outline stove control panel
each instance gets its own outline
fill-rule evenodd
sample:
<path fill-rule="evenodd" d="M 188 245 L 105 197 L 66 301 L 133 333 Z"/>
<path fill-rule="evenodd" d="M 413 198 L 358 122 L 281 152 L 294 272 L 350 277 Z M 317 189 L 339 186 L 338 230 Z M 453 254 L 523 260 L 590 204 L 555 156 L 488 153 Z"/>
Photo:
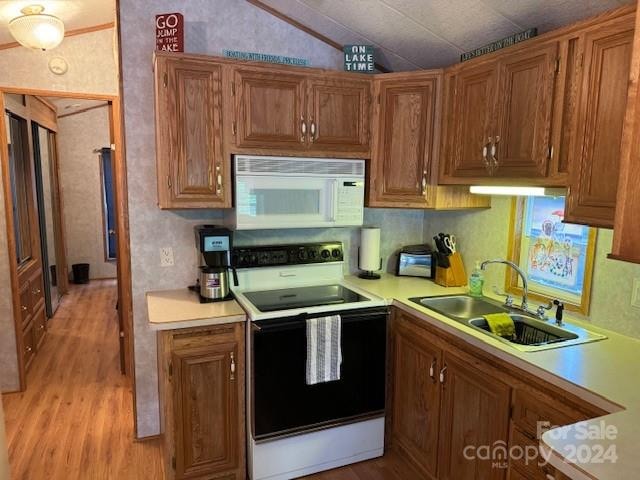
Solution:
<path fill-rule="evenodd" d="M 231 256 L 232 265 L 238 268 L 250 268 L 289 265 L 312 264 L 320 263 L 339 262 L 344 261 L 344 256 L 343 247 L 341 242 L 327 242 L 325 243 L 317 243 L 282 245 L 242 247 L 233 247 Z"/>

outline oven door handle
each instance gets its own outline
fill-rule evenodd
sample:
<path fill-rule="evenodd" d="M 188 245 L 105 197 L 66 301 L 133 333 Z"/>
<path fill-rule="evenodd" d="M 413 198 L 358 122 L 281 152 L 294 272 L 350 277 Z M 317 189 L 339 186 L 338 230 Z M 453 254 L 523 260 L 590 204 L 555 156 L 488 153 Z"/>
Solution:
<path fill-rule="evenodd" d="M 282 331 L 299 327 L 302 322 L 306 322 L 307 318 L 310 317 L 323 316 L 318 314 L 311 315 L 305 312 L 284 321 L 281 321 L 270 323 L 270 320 L 259 321 L 263 324 L 256 322 L 252 322 L 252 330 L 255 332 Z M 388 317 L 388 310 L 378 311 L 355 313 L 351 315 L 347 314 L 340 315 L 342 324 L 353 323 L 361 321 L 365 321 L 369 319 L 373 316 L 378 316 L 382 315 Z M 327 312 L 329 315 L 331 312 Z"/>

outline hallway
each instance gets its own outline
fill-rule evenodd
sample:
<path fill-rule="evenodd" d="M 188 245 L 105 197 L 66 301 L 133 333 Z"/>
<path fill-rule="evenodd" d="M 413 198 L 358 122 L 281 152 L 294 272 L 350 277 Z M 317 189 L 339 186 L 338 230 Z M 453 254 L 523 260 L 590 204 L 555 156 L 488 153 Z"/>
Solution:
<path fill-rule="evenodd" d="M 86 285 L 73 285 L 48 326 L 47 338 L 27 375 L 27 392 L 3 395 L 12 476 L 13 480 L 102 479 L 144 480 L 162 479 L 162 466 L 159 440 L 133 442 L 133 410 L 130 381 L 120 373 L 119 362 L 115 280 L 95 280 Z"/>

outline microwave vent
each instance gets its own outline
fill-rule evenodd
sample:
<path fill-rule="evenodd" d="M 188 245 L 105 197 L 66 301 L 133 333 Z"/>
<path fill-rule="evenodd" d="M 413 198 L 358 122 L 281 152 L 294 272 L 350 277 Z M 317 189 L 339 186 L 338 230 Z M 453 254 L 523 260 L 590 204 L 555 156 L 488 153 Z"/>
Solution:
<path fill-rule="evenodd" d="M 258 157 L 236 156 L 236 173 L 247 174 L 270 174 L 309 175 L 352 176 L 364 176 L 364 160 L 358 160 L 306 159 L 271 157 Z"/>

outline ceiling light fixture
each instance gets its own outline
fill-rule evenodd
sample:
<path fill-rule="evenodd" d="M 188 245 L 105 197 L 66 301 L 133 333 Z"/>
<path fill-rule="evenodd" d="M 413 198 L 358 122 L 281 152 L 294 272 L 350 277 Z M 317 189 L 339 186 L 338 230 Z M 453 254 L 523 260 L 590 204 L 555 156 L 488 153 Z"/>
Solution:
<path fill-rule="evenodd" d="M 59 18 L 52 15 L 41 13 L 44 11 L 44 7 L 40 5 L 31 5 L 20 10 L 23 15 L 12 19 L 9 23 L 9 30 L 13 37 L 22 45 L 28 48 L 42 50 L 49 50 L 58 46 L 63 40 L 65 31 L 64 24 Z"/>
<path fill-rule="evenodd" d="M 532 187 L 499 186 L 470 186 L 469 190 L 471 194 L 494 195 L 527 196 L 553 196 L 555 197 L 567 195 L 566 189 L 562 188 Z"/>

